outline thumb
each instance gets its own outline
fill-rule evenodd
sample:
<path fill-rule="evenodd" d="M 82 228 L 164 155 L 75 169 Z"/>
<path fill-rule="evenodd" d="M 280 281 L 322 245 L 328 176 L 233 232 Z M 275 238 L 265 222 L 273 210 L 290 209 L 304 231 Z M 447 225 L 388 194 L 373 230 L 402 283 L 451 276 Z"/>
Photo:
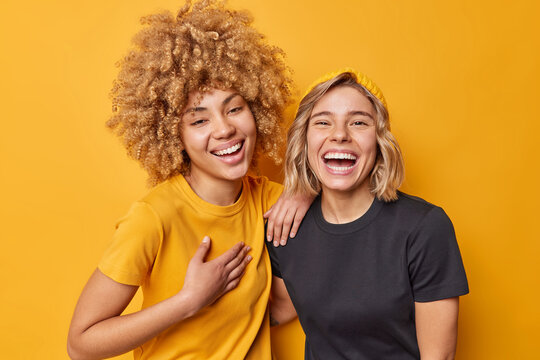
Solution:
<path fill-rule="evenodd" d="M 271 207 L 268 211 L 263 214 L 263 218 L 268 218 L 270 215 L 273 209 L 273 207 Z"/>
<path fill-rule="evenodd" d="M 211 242 L 210 238 L 207 236 L 205 236 L 202 241 L 193 257 L 193 260 L 195 260 L 199 262 L 204 262 L 206 256 L 210 248 Z"/>

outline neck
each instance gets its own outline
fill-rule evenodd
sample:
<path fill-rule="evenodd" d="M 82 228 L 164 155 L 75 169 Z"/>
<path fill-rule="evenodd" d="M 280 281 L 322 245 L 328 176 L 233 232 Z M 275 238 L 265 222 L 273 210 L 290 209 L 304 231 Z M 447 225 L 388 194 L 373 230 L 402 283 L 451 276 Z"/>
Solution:
<path fill-rule="evenodd" d="M 321 208 L 324 219 L 330 223 L 337 224 L 349 223 L 361 217 L 367 212 L 374 200 L 374 196 L 367 187 L 356 189 L 352 191 L 339 191 L 328 189 L 323 187 L 321 198 Z"/>
<path fill-rule="evenodd" d="M 212 180 L 194 176 L 191 174 L 186 174 L 184 177 L 192 189 L 200 198 L 209 203 L 220 206 L 225 206 L 233 204 L 239 198 L 242 188 L 242 179 L 232 180 L 218 180 L 212 179 Z"/>

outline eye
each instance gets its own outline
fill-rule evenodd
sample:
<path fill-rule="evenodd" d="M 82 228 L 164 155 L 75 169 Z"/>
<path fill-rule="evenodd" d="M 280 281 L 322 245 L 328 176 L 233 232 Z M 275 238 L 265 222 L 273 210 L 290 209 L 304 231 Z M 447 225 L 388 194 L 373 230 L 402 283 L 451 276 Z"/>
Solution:
<path fill-rule="evenodd" d="M 329 122 L 325 120 L 318 120 L 314 122 L 314 125 L 319 126 L 325 126 L 329 125 Z"/>
<path fill-rule="evenodd" d="M 199 126 L 207 122 L 207 120 L 205 119 L 200 119 L 193 121 L 189 124 L 192 126 Z"/>
<path fill-rule="evenodd" d="M 228 114 L 235 114 L 240 112 L 243 108 L 240 106 L 232 108 L 228 112 Z"/>
<path fill-rule="evenodd" d="M 361 120 L 356 120 L 352 122 L 352 125 L 355 126 L 366 126 L 369 124 L 365 121 Z"/>

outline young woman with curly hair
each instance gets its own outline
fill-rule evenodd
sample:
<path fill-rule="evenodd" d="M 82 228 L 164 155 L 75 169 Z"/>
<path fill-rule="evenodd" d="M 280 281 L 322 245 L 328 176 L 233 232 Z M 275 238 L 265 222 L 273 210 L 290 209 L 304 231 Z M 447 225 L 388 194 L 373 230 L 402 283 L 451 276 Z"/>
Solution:
<path fill-rule="evenodd" d="M 305 359 L 452 359 L 455 352 L 457 333 L 458 297 L 468 293 L 467 281 L 451 221 L 442 209 L 419 198 L 398 191 L 404 175 L 403 161 L 398 143 L 391 132 L 386 101 L 380 89 L 366 76 L 350 68 L 324 76 L 313 85 L 301 101 L 296 117 L 289 130 L 285 168 L 285 188 L 300 190 L 318 195 L 304 218 L 295 240 L 283 247 L 269 249 L 274 275 L 285 282 L 306 335 Z M 297 313 L 274 312 L 276 321 L 286 321 Z"/>
<path fill-rule="evenodd" d="M 281 138 L 279 134 L 283 110 L 289 102 L 290 82 L 281 49 L 266 44 L 262 35 L 251 27 L 252 18 L 246 13 L 227 9 L 220 3 L 201 1 L 192 5 L 188 2 L 174 18 L 169 12 L 145 17 L 142 21 L 146 26 L 134 39 L 136 47 L 120 62 L 120 71 L 112 91 L 114 114 L 107 124 L 122 138 L 130 156 L 139 161 L 149 174 L 149 182 L 156 186 L 144 197 L 134 204 L 126 216 L 119 221 L 111 244 L 84 289 L 75 310 L 68 338 L 68 353 L 74 359 L 95 359 L 114 356 L 134 349 L 136 359 L 271 359 L 267 305 L 271 288 L 270 263 L 264 244 L 264 215 L 281 194 L 282 187 L 262 177 L 246 175 L 258 155 L 264 153 L 276 161 Z M 288 223 L 303 216 L 312 198 L 298 197 L 272 212 L 275 224 Z M 121 315 L 140 286 L 144 297 L 142 310 L 128 315 Z M 273 291 L 283 291 L 284 287 L 276 286 Z M 283 231 L 288 234 L 290 225 L 285 225 Z"/>

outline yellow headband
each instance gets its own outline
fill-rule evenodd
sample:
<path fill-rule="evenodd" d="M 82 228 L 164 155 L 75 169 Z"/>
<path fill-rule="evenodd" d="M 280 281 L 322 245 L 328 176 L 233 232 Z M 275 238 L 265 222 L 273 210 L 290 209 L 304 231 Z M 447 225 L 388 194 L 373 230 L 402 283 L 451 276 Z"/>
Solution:
<path fill-rule="evenodd" d="M 310 92 L 319 84 L 327 81 L 341 74 L 346 72 L 354 74 L 357 82 L 368 90 L 372 94 L 381 101 L 385 108 L 388 110 L 387 104 L 383 94 L 379 87 L 370 79 L 366 75 L 351 68 L 345 68 L 334 72 L 328 73 L 324 75 L 315 81 L 308 89 L 302 98 L 303 98 Z"/>

